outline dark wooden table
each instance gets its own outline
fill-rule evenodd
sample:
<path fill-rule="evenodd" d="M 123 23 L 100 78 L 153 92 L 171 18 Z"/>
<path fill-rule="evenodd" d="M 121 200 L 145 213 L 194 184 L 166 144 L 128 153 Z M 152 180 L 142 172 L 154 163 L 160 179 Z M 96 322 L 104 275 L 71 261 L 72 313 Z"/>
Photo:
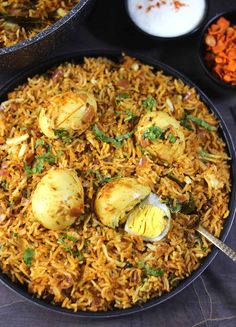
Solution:
<path fill-rule="evenodd" d="M 236 265 L 219 252 L 215 259 L 203 274 L 197 280 L 175 297 L 154 308 L 138 314 L 111 320 L 93 320 L 73 318 L 48 311 L 29 302 L 0 283 L 0 327 L 49 327 L 75 326 L 96 327 L 104 327 L 108 326 L 117 327 L 139 327 L 143 326 L 152 327 L 156 326 L 167 327 L 236 327 Z M 129 50 L 158 59 L 177 69 L 195 82 L 205 92 L 220 111 L 236 143 L 236 91 L 224 89 L 219 87 L 206 77 L 200 66 L 198 58 L 198 44 L 200 31 L 190 37 L 174 41 L 163 41 L 151 40 L 134 29 L 125 13 L 123 1 L 119 0 L 98 0 L 94 9 L 84 26 L 79 26 L 68 36 L 66 41 L 53 52 L 50 56 L 80 49 L 118 49 L 122 51 Z M 232 8 L 236 9 L 236 1 L 231 0 L 210 0 L 208 18 L 215 14 Z M 236 250 L 236 224 L 235 222 L 227 239 L 227 243 Z M 12 76 L 5 72 L 0 72 L 0 87 Z"/>

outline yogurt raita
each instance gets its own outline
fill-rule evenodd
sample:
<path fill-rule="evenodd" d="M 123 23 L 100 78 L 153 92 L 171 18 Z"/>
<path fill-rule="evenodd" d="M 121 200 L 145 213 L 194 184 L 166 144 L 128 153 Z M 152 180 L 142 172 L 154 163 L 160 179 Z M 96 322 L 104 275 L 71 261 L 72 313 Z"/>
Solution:
<path fill-rule="evenodd" d="M 136 25 L 145 32 L 151 35 L 161 37 L 175 37 L 183 35 L 192 31 L 199 25 L 206 11 L 206 0 L 185 0 L 181 1 L 169 0 L 128 0 L 127 3 L 128 11 L 131 18 Z"/>

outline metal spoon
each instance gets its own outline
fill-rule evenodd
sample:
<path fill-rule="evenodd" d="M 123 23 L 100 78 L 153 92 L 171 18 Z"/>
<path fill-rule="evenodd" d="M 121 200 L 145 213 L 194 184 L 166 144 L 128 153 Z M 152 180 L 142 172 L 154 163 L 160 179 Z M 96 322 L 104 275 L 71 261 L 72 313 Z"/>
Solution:
<path fill-rule="evenodd" d="M 236 263 L 236 251 L 235 251 L 228 246 L 220 240 L 212 235 L 212 234 L 207 231 L 203 226 L 199 225 L 196 229 L 197 231 L 205 237 L 217 247 L 225 254 Z"/>

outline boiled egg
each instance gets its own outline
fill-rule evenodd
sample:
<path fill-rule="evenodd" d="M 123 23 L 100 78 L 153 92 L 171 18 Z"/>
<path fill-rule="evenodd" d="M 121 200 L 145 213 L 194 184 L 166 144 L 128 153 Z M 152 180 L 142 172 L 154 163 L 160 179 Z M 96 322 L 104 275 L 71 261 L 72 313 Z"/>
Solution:
<path fill-rule="evenodd" d="M 41 180 L 37 185 L 32 197 L 32 211 L 35 219 L 41 223 L 45 227 L 52 230 L 60 230 L 70 226 L 78 219 L 79 219 L 84 207 L 84 193 L 82 183 L 76 172 L 72 170 L 61 168 L 50 170 Z"/>
<path fill-rule="evenodd" d="M 169 208 L 165 204 L 161 202 L 159 197 L 155 193 L 151 193 L 148 197 L 133 209 L 128 215 L 127 220 L 125 226 L 125 231 L 130 234 L 135 235 L 142 236 L 144 240 L 149 241 L 156 241 L 160 240 L 165 237 L 169 230 L 170 226 L 170 222 L 171 216 Z"/>
<path fill-rule="evenodd" d="M 158 157 L 162 160 L 170 163 L 174 161 L 180 157 L 183 153 L 185 148 L 185 138 L 180 123 L 176 119 L 165 112 L 159 111 L 153 111 L 145 114 L 139 121 L 135 135 L 137 143 L 142 147 L 148 152 L 154 156 Z"/>
<path fill-rule="evenodd" d="M 138 182 L 135 178 L 127 177 L 122 177 L 124 178 L 117 179 L 107 183 L 99 190 L 96 196 L 95 203 L 95 210 L 97 215 L 103 224 L 110 227 L 114 228 L 121 224 L 125 222 L 127 218 L 127 213 L 132 210 L 135 206 L 150 194 L 151 190 L 149 186 L 143 185 Z"/>
<path fill-rule="evenodd" d="M 75 133 L 78 135 L 82 134 L 92 123 L 96 115 L 97 109 L 97 104 L 95 99 L 93 95 L 87 92 L 83 91 L 66 91 L 68 92 L 61 93 L 53 97 L 49 100 L 49 104 L 47 108 L 42 108 L 39 115 L 39 126 L 43 134 L 50 138 L 54 139 L 58 137 L 54 134 L 54 130 L 63 130 L 67 131 L 71 135 Z"/>

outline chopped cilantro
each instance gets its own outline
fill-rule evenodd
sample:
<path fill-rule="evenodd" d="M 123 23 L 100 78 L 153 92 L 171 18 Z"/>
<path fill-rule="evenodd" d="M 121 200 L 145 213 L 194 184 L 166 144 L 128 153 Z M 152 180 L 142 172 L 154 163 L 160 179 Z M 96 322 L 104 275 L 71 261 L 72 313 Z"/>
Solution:
<path fill-rule="evenodd" d="M 133 133 L 127 133 L 123 135 L 117 136 L 114 138 L 106 136 L 105 133 L 100 130 L 97 126 L 98 125 L 94 125 L 93 127 L 93 131 L 96 137 L 101 141 L 106 143 L 110 143 L 114 146 L 117 147 L 121 147 L 122 145 L 122 141 L 131 137 Z"/>
<path fill-rule="evenodd" d="M 116 97 L 116 99 L 126 99 L 130 97 L 128 93 L 119 93 Z"/>
<path fill-rule="evenodd" d="M 125 110 L 127 111 L 125 112 L 127 116 L 124 120 L 125 122 L 130 121 L 138 117 L 138 116 L 133 113 L 129 110 Z"/>
<path fill-rule="evenodd" d="M 143 101 L 142 106 L 148 110 L 148 111 L 152 111 L 153 107 L 156 106 L 156 100 L 150 95 L 147 96 L 149 97 L 145 98 L 147 99 Z"/>
<path fill-rule="evenodd" d="M 158 268 L 152 267 L 146 264 L 145 264 L 141 261 L 140 263 L 139 261 L 138 267 L 143 270 L 144 274 L 147 276 L 153 276 L 158 277 L 163 275 L 165 271 L 163 268 Z"/>
<path fill-rule="evenodd" d="M 175 134 L 170 133 L 169 136 L 169 140 L 171 143 L 175 143 L 177 139 L 176 138 L 174 135 Z"/>
<path fill-rule="evenodd" d="M 69 132 L 63 129 L 55 129 L 53 130 L 56 137 L 60 139 L 61 139 L 64 144 L 70 144 L 72 141 L 72 137 L 69 133 Z"/>
<path fill-rule="evenodd" d="M 170 205 L 169 207 L 171 212 L 174 213 L 180 212 L 182 208 L 182 205 L 180 203 L 176 203 L 176 205 L 175 206 L 171 205 L 173 206 Z"/>
<path fill-rule="evenodd" d="M 130 138 L 133 134 L 133 132 L 131 132 L 118 136 L 116 136 L 116 140 L 119 142 L 121 142 L 126 139 Z"/>
<path fill-rule="evenodd" d="M 95 174 L 98 180 L 96 184 L 98 185 L 99 184 L 108 183 L 106 182 L 111 182 L 111 181 L 122 177 L 123 176 L 119 176 L 119 175 L 111 177 L 112 176 L 103 176 L 99 171 L 92 169 L 91 169 L 87 172 L 90 174 Z"/>
<path fill-rule="evenodd" d="M 18 233 L 17 232 L 13 232 L 13 236 L 14 238 L 18 237 Z"/>
<path fill-rule="evenodd" d="M 148 127 L 145 131 L 142 136 L 142 138 L 152 140 L 150 141 L 154 141 L 161 137 L 164 132 L 160 127 L 156 126 L 152 126 Z"/>
<path fill-rule="evenodd" d="M 191 125 L 187 119 L 185 118 L 180 120 L 180 125 L 186 128 L 187 129 L 192 131 L 193 129 Z"/>
<path fill-rule="evenodd" d="M 72 244 L 72 246 L 70 242 L 67 241 L 70 241 L 74 243 L 76 243 L 78 239 L 72 235 L 68 234 L 64 234 L 58 239 L 57 243 L 64 246 L 64 250 L 69 253 L 73 256 L 78 258 L 79 260 L 80 261 L 84 259 L 84 257 L 82 253 L 78 250 L 75 250 L 74 247 L 76 245 Z"/>
<path fill-rule="evenodd" d="M 30 248 L 28 248 L 24 251 L 23 258 L 23 259 L 26 265 L 29 267 L 32 265 L 32 261 L 35 254 L 35 253 L 34 249 Z"/>
<path fill-rule="evenodd" d="M 78 239 L 73 236 L 68 234 L 63 234 L 65 235 L 61 235 L 63 236 L 59 238 L 57 242 L 59 244 L 66 244 L 66 240 L 71 240 L 69 241 L 76 242 L 77 240 Z"/>
<path fill-rule="evenodd" d="M 36 150 L 38 148 L 36 147 L 43 146 L 45 145 L 45 140 L 43 139 L 37 139 L 35 145 Z"/>
<path fill-rule="evenodd" d="M 209 153 L 204 151 L 205 150 L 199 149 L 198 152 L 199 156 L 203 159 L 204 159 L 208 157 L 209 157 Z"/>
<path fill-rule="evenodd" d="M 205 121 L 200 118 L 190 115 L 187 115 L 186 118 L 191 121 L 200 126 L 210 131 L 215 131 L 216 129 L 216 127 L 211 125 Z"/>
<path fill-rule="evenodd" d="M 9 186 L 8 182 L 5 180 L 4 180 L 0 182 L 0 188 L 2 188 L 4 190 L 8 190 Z"/>
<path fill-rule="evenodd" d="M 41 173 L 44 169 L 44 163 L 47 162 L 50 164 L 54 164 L 55 163 L 57 158 L 61 156 L 64 153 L 61 151 L 55 155 L 53 155 L 51 149 L 51 145 L 49 145 L 45 143 L 41 142 L 43 141 L 42 139 L 36 141 L 36 147 L 40 145 L 42 145 L 47 151 L 43 153 L 40 155 L 35 156 L 35 159 L 32 167 L 26 161 L 24 164 L 24 168 L 27 175 L 30 176 L 33 174 Z"/>

